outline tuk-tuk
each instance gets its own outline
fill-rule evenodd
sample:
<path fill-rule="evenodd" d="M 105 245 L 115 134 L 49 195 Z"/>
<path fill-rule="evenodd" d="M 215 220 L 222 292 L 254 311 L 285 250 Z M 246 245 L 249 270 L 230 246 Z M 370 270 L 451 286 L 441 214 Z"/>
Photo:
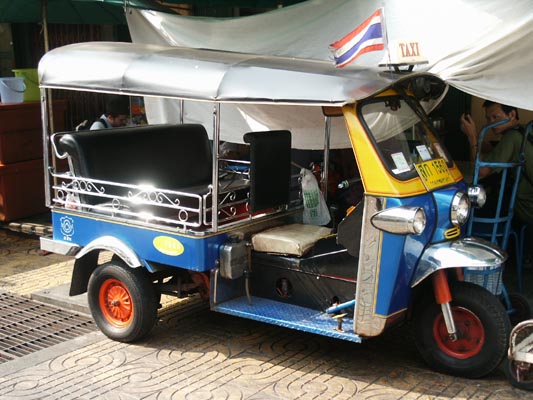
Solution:
<path fill-rule="evenodd" d="M 43 116 L 47 115 L 53 89 L 90 91 L 143 97 L 147 102 L 168 99 L 178 105 L 178 122 L 78 132 L 50 132 L 48 119 L 43 117 L 46 198 L 52 214 L 54 236 L 41 238 L 41 249 L 75 257 L 70 296 L 87 292 L 90 309 L 98 328 L 111 339 L 126 342 L 142 339 L 155 325 L 161 294 L 183 297 L 198 295 L 209 301 L 211 310 L 357 343 L 376 336 L 408 320 L 413 322 L 416 344 L 423 358 L 437 371 L 472 378 L 484 376 L 494 370 L 506 355 L 511 322 L 498 297 L 481 286 L 465 281 L 463 270 L 498 270 L 506 260 L 505 252 L 484 240 L 463 236 L 471 208 L 484 204 L 484 190 L 479 187 L 469 187 L 436 132 L 427 114 L 446 96 L 447 84 L 432 74 L 400 70 L 337 69 L 321 61 L 138 44 L 101 42 L 76 44 L 52 50 L 41 59 L 39 70 Z M 324 193 L 302 190 L 303 168 L 294 168 L 294 143 L 306 143 L 306 132 L 290 124 L 293 115 L 299 113 L 318 113 L 323 124 L 324 159 L 322 165 L 322 184 L 327 183 L 332 126 L 342 130 L 353 151 L 364 193 L 342 212 L 339 221 L 318 225 L 309 222 Z M 231 132 L 241 137 L 250 154 L 241 159 L 224 158 L 219 148 L 226 139 L 221 128 L 225 107 L 242 105 L 282 112 L 280 122 L 247 132 Z M 211 107 L 210 123 L 187 117 L 196 105 Z M 111 252 L 111 260 L 99 265 L 100 252 Z"/>

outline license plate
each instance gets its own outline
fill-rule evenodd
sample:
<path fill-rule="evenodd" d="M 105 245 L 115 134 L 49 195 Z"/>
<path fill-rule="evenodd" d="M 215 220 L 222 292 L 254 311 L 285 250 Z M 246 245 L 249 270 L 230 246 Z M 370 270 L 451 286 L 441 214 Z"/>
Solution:
<path fill-rule="evenodd" d="M 455 182 L 447 166 L 446 162 L 442 159 L 435 159 L 416 164 L 415 165 L 416 169 L 418 173 L 421 178 L 423 183 L 427 190 L 431 190 L 440 187 L 453 183 Z"/>

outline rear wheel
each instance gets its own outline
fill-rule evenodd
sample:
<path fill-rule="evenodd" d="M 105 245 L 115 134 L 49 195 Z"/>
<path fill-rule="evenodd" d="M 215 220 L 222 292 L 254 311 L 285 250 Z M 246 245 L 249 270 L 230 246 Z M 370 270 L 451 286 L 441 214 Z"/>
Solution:
<path fill-rule="evenodd" d="M 440 305 L 436 304 L 433 296 L 429 296 L 421 301 L 414 314 L 415 338 L 417 347 L 421 355 L 431 367 L 438 371 L 454 375 L 470 378 L 477 378 L 486 375 L 495 369 L 506 355 L 510 326 L 509 319 L 504 308 L 498 299 L 484 288 L 467 282 L 452 282 L 450 286 L 452 297 L 451 308 L 458 336 L 457 340 L 453 341 L 449 337 Z"/>
<path fill-rule="evenodd" d="M 131 268 L 120 261 L 115 260 L 98 267 L 91 275 L 88 286 L 88 300 L 90 309 L 96 324 L 103 333 L 111 339 L 123 342 L 129 342 L 137 340 L 146 335 L 154 326 L 157 316 L 157 300 L 153 286 L 147 275 L 146 271 L 141 268 Z"/>
<path fill-rule="evenodd" d="M 531 307 L 527 298 L 519 293 L 513 292 L 512 293 L 508 293 L 507 297 L 502 300 L 504 307 L 508 306 L 507 312 L 509 316 L 512 327 L 523 321 L 531 319 L 532 315 Z"/>

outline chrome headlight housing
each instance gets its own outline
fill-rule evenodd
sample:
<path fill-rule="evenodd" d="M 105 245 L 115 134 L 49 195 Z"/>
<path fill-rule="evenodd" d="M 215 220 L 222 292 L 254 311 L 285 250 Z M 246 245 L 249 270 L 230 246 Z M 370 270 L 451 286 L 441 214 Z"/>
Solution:
<path fill-rule="evenodd" d="M 472 207 L 479 208 L 483 207 L 483 206 L 486 202 L 486 198 L 487 198 L 485 189 L 481 186 L 472 186 L 468 188 L 468 196 L 471 203 Z"/>
<path fill-rule="evenodd" d="M 452 200 L 450 211 L 450 217 L 451 223 L 455 226 L 460 226 L 467 222 L 470 214 L 470 202 L 469 198 L 466 193 L 462 192 L 456 192 Z"/>
<path fill-rule="evenodd" d="M 426 216 L 422 207 L 413 207 L 401 206 L 399 207 L 395 207 L 381 211 L 372 216 L 371 221 L 375 227 L 381 230 L 396 234 L 421 234 L 424 230 L 426 226 Z"/>

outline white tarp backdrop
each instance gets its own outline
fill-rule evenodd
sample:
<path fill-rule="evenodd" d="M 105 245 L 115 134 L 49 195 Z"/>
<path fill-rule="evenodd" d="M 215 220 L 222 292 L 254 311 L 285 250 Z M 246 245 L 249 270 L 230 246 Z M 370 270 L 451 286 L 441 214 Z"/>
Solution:
<path fill-rule="evenodd" d="M 178 16 L 149 11 L 131 10 L 127 17 L 133 42 L 215 49 L 260 54 L 328 60 L 334 61 L 328 46 L 354 29 L 379 7 L 384 8 L 388 40 L 417 40 L 429 64 L 415 66 L 415 71 L 428 71 L 436 74 L 452 86 L 475 96 L 492 100 L 533 111 L 533 81 L 532 77 L 533 43 L 529 38 L 533 32 L 533 2 L 529 0 L 450 0 L 442 1 L 412 0 L 309 0 L 303 3 L 250 17 L 222 19 Z M 243 125 L 222 126 L 222 130 L 241 129 L 239 136 L 247 130 L 258 130 L 263 125 L 271 128 L 268 109 L 258 116 L 241 109 L 237 112 Z M 149 116 L 154 122 L 169 121 L 177 115 L 175 104 L 147 104 Z M 353 65 L 383 70 L 377 66 L 385 56 L 385 50 L 361 55 L 347 69 Z M 345 135 L 337 141 L 333 135 L 333 147 L 346 147 L 348 143 Z M 210 122 L 211 109 L 202 104 L 203 112 L 208 114 Z M 301 123 L 310 119 L 300 114 Z M 186 106 L 186 114 L 193 112 Z M 322 117 L 315 115 L 315 121 Z M 203 117 L 197 117 L 205 124 Z"/>

